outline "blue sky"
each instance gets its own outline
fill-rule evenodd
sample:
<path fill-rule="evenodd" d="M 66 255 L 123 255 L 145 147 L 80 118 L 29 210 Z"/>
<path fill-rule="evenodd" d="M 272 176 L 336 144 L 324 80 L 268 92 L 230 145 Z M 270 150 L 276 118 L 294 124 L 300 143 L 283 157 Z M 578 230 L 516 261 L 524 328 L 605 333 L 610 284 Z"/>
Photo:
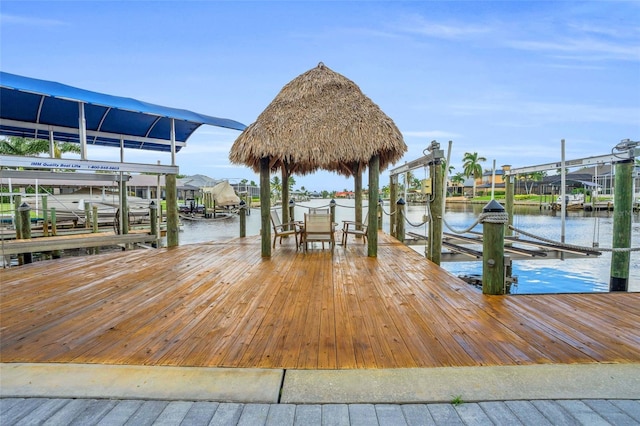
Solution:
<path fill-rule="evenodd" d="M 460 172 L 464 152 L 477 152 L 488 159 L 484 166 L 508 164 L 518 167 L 560 160 L 560 140 L 565 138 L 567 159 L 606 154 L 622 139 L 640 140 L 640 1 L 496 1 L 323 2 L 163 1 L 0 1 L 0 69 L 6 72 L 55 81 L 82 88 L 252 123 L 286 83 L 321 62 L 353 81 L 396 122 L 410 150 L 399 164 L 418 157 L 434 138 L 446 149 L 449 140 L 453 140 L 452 165 Z M 229 164 L 228 151 L 239 132 L 202 126 L 176 158 L 182 174 L 202 173 L 215 178 L 259 180 L 248 168 Z M 296 176 L 296 188 L 339 190 L 352 187 L 352 181 L 323 171 L 309 176 Z M 168 156 L 152 152 L 127 151 L 125 161 L 169 163 Z M 89 148 L 90 160 L 118 160 L 119 151 Z M 385 172 L 380 184 L 389 183 Z"/>

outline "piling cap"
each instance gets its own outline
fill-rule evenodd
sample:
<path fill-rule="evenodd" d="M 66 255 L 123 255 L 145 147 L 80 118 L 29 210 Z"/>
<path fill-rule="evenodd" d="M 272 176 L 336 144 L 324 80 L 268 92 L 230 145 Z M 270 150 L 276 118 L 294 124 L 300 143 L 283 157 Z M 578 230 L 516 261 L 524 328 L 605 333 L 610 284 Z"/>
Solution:
<path fill-rule="evenodd" d="M 483 207 L 483 213 L 485 213 L 500 212 L 500 213 L 505 211 L 504 207 L 498 202 L 494 199 L 493 198 L 488 204 Z"/>
<path fill-rule="evenodd" d="M 406 203 L 405 201 L 401 196 L 396 203 L 398 205 L 405 205 Z"/>
<path fill-rule="evenodd" d="M 23 202 L 18 208 L 17 210 L 20 212 L 27 211 L 31 210 L 31 207 L 25 202 Z"/>

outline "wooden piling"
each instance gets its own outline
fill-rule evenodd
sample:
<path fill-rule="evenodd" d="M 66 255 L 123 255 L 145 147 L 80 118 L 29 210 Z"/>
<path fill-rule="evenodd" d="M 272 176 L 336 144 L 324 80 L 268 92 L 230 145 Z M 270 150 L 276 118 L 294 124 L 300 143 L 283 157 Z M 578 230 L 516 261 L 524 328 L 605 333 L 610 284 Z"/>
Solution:
<path fill-rule="evenodd" d="M 156 237 L 155 241 L 152 244 L 153 247 L 158 247 L 159 234 L 158 231 L 158 206 L 152 200 L 149 207 L 150 211 L 150 233 Z"/>
<path fill-rule="evenodd" d="M 295 220 L 295 201 L 292 199 L 290 199 L 288 203 L 289 209 L 289 214 L 288 218 L 289 218 L 288 222 L 294 222 Z"/>
<path fill-rule="evenodd" d="M 397 175 L 395 175 L 390 177 L 390 235 L 397 239 L 397 231 L 395 227 L 396 221 L 396 203 L 397 199 L 398 179 Z"/>
<path fill-rule="evenodd" d="M 21 228 L 21 239 L 31 239 L 31 222 L 30 218 L 31 208 L 27 203 L 23 203 L 18 207 L 18 211 L 20 216 Z M 23 261 L 26 265 L 32 263 L 32 253 L 22 253 Z"/>
<path fill-rule="evenodd" d="M 363 223 L 363 199 L 362 176 L 362 170 L 358 164 L 354 169 L 354 191 L 355 213 L 354 217 L 357 224 Z M 359 224 L 357 229 L 360 229 Z"/>
<path fill-rule="evenodd" d="M 49 235 L 48 218 L 48 203 L 47 196 L 43 195 L 41 200 L 42 202 L 42 207 L 43 229 L 43 236 L 46 237 Z"/>
<path fill-rule="evenodd" d="M 633 179 L 634 159 L 628 159 L 615 163 L 615 180 L 614 199 L 613 226 L 613 241 L 612 246 L 614 249 L 619 248 L 627 249 L 631 247 L 631 239 L 632 221 L 631 221 L 633 197 Z M 613 292 L 618 291 L 627 291 L 628 287 L 630 260 L 630 251 L 613 251 L 611 258 L 611 269 L 609 290 Z"/>
<path fill-rule="evenodd" d="M 486 220 L 483 223 L 483 257 L 482 286 L 483 294 L 498 295 L 504 294 L 504 279 L 505 275 L 504 262 L 504 224 L 498 221 Z M 489 213 L 504 214 L 505 210 L 497 201 L 491 200 L 483 209 L 483 213 Z"/>
<path fill-rule="evenodd" d="M 92 231 L 93 233 L 97 233 L 98 231 L 98 207 L 95 205 L 93 205 L 92 208 Z"/>
<path fill-rule="evenodd" d="M 19 209 L 22 203 L 21 199 L 21 195 L 15 195 L 14 198 L 14 224 L 16 232 L 16 237 L 17 239 L 21 239 L 23 238 L 21 232 L 21 216 L 19 212 Z"/>
<path fill-rule="evenodd" d="M 430 172 L 433 184 L 432 193 L 433 201 L 430 205 L 431 211 L 431 215 L 433 219 L 430 223 L 429 247 L 430 255 L 429 260 L 440 266 L 441 260 L 443 221 L 444 213 L 443 209 L 444 205 L 443 200 L 444 193 L 443 189 L 444 173 L 443 167 L 441 159 L 436 158 L 434 162 L 430 164 Z"/>
<path fill-rule="evenodd" d="M 121 221 L 120 223 L 122 236 L 128 234 L 129 228 L 128 206 L 127 187 L 127 181 L 123 179 L 120 183 L 120 200 L 121 210 L 120 208 Z M 176 204 L 177 207 L 177 201 Z"/>
<path fill-rule="evenodd" d="M 179 231 L 178 216 L 177 193 L 176 174 L 167 174 L 165 178 L 166 186 L 166 207 L 167 229 L 167 247 L 174 247 L 179 245 Z"/>
<path fill-rule="evenodd" d="M 396 231 L 396 238 L 400 241 L 404 243 L 405 237 L 405 204 L 406 204 L 402 196 L 396 203 L 395 225 Z"/>
<path fill-rule="evenodd" d="M 241 200 L 240 203 L 239 215 L 240 219 L 239 221 L 240 223 L 240 238 L 245 238 L 246 236 L 246 216 L 247 206 L 244 200 Z"/>
<path fill-rule="evenodd" d="M 379 155 L 373 155 L 369 161 L 369 197 L 367 238 L 368 246 L 368 257 L 377 257 L 378 236 L 376 211 L 377 207 L 375 201 L 379 195 L 379 168 L 380 160 Z"/>
<path fill-rule="evenodd" d="M 91 225 L 91 203 L 89 202 L 85 202 L 84 205 L 84 225 L 85 229 L 89 229 Z"/>
<path fill-rule="evenodd" d="M 57 208 L 53 207 L 51 209 L 51 232 L 52 236 L 56 236 L 57 234 L 57 224 L 56 213 L 56 209 Z"/>

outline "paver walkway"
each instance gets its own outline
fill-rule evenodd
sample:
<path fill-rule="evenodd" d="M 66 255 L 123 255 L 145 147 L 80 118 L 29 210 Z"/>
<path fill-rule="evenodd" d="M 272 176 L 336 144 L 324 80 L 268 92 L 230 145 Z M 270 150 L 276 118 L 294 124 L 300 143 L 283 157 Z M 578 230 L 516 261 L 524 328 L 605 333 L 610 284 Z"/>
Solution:
<path fill-rule="evenodd" d="M 255 404 L 179 401 L 143 400 L 53 399 L 47 398 L 0 398 L 0 423 L 4 426 L 27 424 L 92 425 L 252 425 L 366 425 L 535 425 L 640 425 L 640 400 L 532 400 L 447 404 L 329 404 L 323 405 Z"/>

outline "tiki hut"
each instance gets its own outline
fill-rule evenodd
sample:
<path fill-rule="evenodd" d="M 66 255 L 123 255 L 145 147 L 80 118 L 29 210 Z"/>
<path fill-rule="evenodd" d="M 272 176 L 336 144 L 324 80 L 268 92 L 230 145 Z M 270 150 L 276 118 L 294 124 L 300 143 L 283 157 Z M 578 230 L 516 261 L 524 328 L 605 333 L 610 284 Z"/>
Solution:
<path fill-rule="evenodd" d="M 280 170 L 284 184 L 292 174 L 304 175 L 320 170 L 328 170 L 355 179 L 356 205 L 360 204 L 360 209 L 356 211 L 356 221 L 361 221 L 362 172 L 369 167 L 369 194 L 377 194 L 379 172 L 400 159 L 407 149 L 400 132 L 392 120 L 350 80 L 320 63 L 318 66 L 302 74 L 287 84 L 254 122 L 241 133 L 232 146 L 229 159 L 232 163 L 248 165 L 261 176 L 261 190 L 263 255 L 270 256 L 269 236 L 264 233 L 269 231 L 269 173 Z M 377 243 L 376 226 L 369 226 L 369 254 L 375 256 Z M 288 186 L 283 184 L 283 207 L 287 204 Z M 375 223 L 376 213 L 369 215 L 369 223 Z M 283 208 L 283 222 L 287 215 L 286 208 Z"/>

